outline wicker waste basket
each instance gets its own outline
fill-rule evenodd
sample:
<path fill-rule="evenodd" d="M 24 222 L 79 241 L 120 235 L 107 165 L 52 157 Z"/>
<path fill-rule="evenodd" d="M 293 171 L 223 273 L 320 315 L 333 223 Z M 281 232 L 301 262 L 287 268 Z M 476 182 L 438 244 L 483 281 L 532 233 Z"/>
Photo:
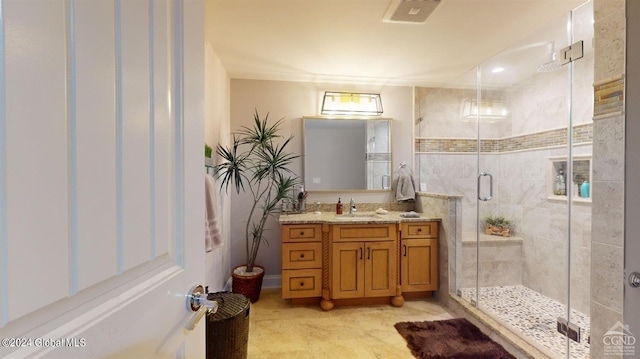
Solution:
<path fill-rule="evenodd" d="M 250 302 L 244 295 L 235 293 L 226 292 L 208 293 L 208 299 L 218 301 L 218 310 L 214 313 L 207 314 L 206 329 L 206 359 L 246 359 L 247 355 L 249 324 Z"/>

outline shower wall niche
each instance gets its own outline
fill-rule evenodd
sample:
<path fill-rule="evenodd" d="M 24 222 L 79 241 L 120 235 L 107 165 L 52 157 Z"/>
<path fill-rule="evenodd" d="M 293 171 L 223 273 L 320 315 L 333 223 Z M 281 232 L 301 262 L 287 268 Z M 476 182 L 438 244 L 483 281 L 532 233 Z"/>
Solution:
<path fill-rule="evenodd" d="M 569 178 L 568 171 L 568 163 L 565 155 L 560 157 L 553 157 L 549 158 L 549 164 L 547 172 L 547 192 L 549 200 L 566 201 L 569 196 L 575 201 L 579 201 L 587 203 L 591 203 L 591 193 L 593 189 L 591 187 L 591 156 L 574 156 L 572 163 L 572 179 Z M 564 183 L 565 181 L 564 191 L 558 191 L 558 176 L 564 176 Z M 580 190 L 585 182 L 589 184 L 588 187 L 587 196 L 584 195 L 584 191 Z"/>

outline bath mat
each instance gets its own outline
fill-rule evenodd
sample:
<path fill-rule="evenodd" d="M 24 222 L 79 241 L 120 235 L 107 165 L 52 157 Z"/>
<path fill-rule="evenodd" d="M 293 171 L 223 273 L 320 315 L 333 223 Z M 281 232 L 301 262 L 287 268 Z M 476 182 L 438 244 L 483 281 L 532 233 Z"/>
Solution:
<path fill-rule="evenodd" d="M 409 348 L 414 356 L 419 359 L 472 359 L 499 359 L 516 358 L 484 334 L 475 326 L 464 318 L 458 318 L 449 320 L 414 322 L 401 322 L 394 325 L 397 330 L 405 339 Z"/>

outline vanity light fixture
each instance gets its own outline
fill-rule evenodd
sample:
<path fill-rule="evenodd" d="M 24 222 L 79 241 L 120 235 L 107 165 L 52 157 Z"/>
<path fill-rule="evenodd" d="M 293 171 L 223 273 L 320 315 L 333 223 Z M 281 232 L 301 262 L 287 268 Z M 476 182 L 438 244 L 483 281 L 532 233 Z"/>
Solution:
<path fill-rule="evenodd" d="M 473 121 L 477 118 L 483 122 L 493 123 L 499 120 L 505 120 L 508 116 L 509 112 L 505 102 L 501 100 L 487 99 L 481 100 L 481 104 L 478 108 L 477 98 L 464 98 L 462 105 L 461 116 L 463 121 Z"/>
<path fill-rule="evenodd" d="M 334 92 L 327 91 L 324 94 L 321 112 L 322 115 L 350 115 L 373 116 L 378 116 L 383 114 L 382 104 L 380 94 L 370 93 Z"/>

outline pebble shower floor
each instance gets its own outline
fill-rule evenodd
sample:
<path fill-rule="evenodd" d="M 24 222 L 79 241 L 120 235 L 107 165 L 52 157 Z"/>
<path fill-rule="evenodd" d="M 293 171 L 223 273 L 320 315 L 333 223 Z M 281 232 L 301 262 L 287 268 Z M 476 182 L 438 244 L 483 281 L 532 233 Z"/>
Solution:
<path fill-rule="evenodd" d="M 557 332 L 557 317 L 566 317 L 566 306 L 533 290 L 521 285 L 507 286 L 485 287 L 480 288 L 479 307 L 526 338 L 535 346 L 544 348 L 550 354 L 557 354 L 557 358 L 566 358 L 566 337 Z M 581 328 L 581 343 L 570 341 L 571 358 L 580 359 L 589 358 L 589 347 L 588 340 L 590 333 L 590 318 L 582 313 L 572 310 L 571 320 Z M 462 297 L 467 300 L 471 298 L 475 299 L 475 288 L 462 289 Z"/>

